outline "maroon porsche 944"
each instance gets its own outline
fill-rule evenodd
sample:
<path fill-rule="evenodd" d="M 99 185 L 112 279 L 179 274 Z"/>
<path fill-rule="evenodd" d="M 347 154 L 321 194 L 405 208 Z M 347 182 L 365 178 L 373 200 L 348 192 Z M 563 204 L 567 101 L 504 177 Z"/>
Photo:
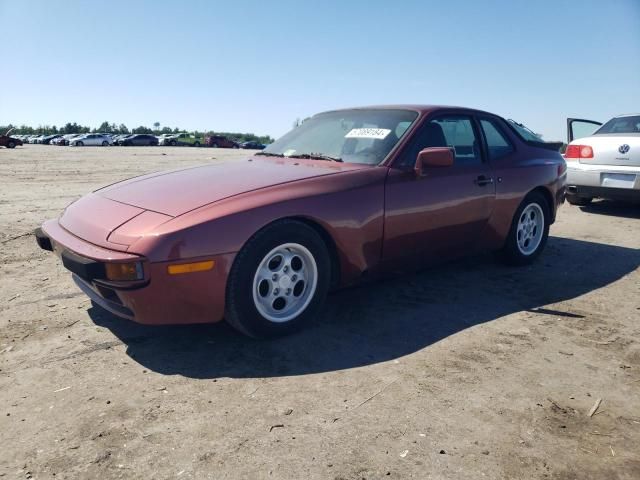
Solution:
<path fill-rule="evenodd" d="M 279 336 L 299 328 L 315 316 L 329 291 L 386 273 L 414 269 L 483 250 L 497 251 L 508 264 L 527 265 L 542 253 L 557 209 L 565 197 L 566 166 L 556 144 L 546 143 L 522 125 L 487 112 L 457 107 L 405 105 L 344 109 L 317 114 L 251 158 L 135 177 L 97 190 L 69 205 L 59 218 L 47 221 L 35 233 L 39 247 L 56 253 L 77 284 L 94 302 L 118 316 L 145 324 L 175 324 L 226 321 L 245 334 L 256 337 Z"/>

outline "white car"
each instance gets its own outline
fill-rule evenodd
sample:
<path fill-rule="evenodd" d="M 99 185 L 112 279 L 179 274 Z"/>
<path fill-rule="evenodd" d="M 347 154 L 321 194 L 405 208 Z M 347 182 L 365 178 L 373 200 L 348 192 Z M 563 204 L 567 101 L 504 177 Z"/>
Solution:
<path fill-rule="evenodd" d="M 74 138 L 69 141 L 69 145 L 74 146 L 109 146 L 112 142 L 111 137 L 106 135 L 98 134 L 86 134 Z"/>
<path fill-rule="evenodd" d="M 604 124 L 590 120 L 569 118 L 567 122 L 569 143 L 564 155 L 567 166 L 567 200 L 570 204 L 584 206 L 588 204 L 595 198 L 640 201 L 640 114 L 616 116 Z"/>

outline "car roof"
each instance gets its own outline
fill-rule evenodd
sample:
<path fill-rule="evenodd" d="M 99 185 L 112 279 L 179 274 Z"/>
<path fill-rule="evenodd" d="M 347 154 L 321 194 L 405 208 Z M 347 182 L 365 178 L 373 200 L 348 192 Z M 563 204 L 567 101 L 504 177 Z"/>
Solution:
<path fill-rule="evenodd" d="M 612 118 L 619 118 L 635 116 L 640 116 L 640 113 L 630 113 L 626 114 L 621 114 L 614 117 Z"/>
<path fill-rule="evenodd" d="M 422 114 L 430 113 L 439 110 L 457 110 L 492 115 L 496 115 L 496 114 L 482 110 L 465 107 L 448 105 L 415 104 L 392 104 L 390 105 L 378 105 L 362 106 L 325 111 L 320 113 L 356 110 L 409 110 L 418 112 Z"/>

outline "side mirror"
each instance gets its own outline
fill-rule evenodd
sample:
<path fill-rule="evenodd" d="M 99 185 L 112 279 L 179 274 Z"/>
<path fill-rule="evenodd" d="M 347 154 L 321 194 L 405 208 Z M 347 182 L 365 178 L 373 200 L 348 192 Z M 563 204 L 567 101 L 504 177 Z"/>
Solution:
<path fill-rule="evenodd" d="M 454 163 L 454 156 L 451 148 L 447 147 L 431 147 L 421 150 L 418 154 L 414 169 L 417 176 L 423 176 L 423 167 L 451 167 Z"/>

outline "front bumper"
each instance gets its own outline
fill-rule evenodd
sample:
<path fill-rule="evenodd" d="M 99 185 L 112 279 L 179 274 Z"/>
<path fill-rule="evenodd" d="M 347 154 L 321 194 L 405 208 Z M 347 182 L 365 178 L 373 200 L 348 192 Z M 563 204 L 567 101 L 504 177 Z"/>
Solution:
<path fill-rule="evenodd" d="M 220 321 L 224 315 L 226 280 L 235 254 L 223 254 L 210 257 L 215 262 L 213 270 L 174 275 L 170 275 L 167 270 L 168 265 L 206 259 L 178 259 L 171 261 L 151 262 L 137 255 L 103 248 L 76 237 L 59 225 L 57 220 L 50 220 L 35 232 L 37 244 L 43 249 L 54 252 L 61 259 L 64 266 L 73 273 L 73 279 L 82 291 L 96 303 L 115 315 L 144 324 L 154 325 L 208 323 Z M 130 283 L 105 281 L 103 274 L 105 263 L 143 261 L 144 280 Z"/>

